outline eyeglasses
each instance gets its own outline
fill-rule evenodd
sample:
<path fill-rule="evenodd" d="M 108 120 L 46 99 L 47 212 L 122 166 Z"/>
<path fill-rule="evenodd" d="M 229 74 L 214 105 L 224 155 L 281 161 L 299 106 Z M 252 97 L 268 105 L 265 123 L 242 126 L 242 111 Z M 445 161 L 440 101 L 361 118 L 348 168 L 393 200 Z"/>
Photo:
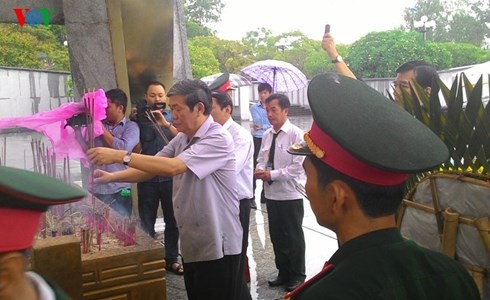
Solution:
<path fill-rule="evenodd" d="M 399 87 L 409 89 L 410 87 L 410 85 L 408 81 L 400 80 L 396 81 L 396 80 L 392 82 L 392 83 L 395 88 Z"/>

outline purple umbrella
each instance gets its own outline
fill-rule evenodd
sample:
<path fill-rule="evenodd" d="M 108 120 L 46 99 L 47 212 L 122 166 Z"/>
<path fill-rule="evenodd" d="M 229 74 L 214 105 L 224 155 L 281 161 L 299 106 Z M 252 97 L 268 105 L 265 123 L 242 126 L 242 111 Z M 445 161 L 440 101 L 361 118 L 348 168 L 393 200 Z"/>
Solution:
<path fill-rule="evenodd" d="M 305 88 L 309 82 L 306 77 L 298 68 L 287 62 L 275 60 L 265 60 L 256 62 L 251 65 L 244 68 L 241 72 L 261 82 L 269 83 L 272 87 L 274 92 L 287 92 Z"/>

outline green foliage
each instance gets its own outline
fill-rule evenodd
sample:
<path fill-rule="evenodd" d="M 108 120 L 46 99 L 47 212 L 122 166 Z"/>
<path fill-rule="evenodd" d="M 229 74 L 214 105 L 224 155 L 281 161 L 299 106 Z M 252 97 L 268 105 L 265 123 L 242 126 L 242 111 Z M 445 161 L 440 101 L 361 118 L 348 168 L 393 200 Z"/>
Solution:
<path fill-rule="evenodd" d="M 415 6 L 406 9 L 404 17 L 407 29 L 415 30 L 413 21 L 419 21 L 422 16 L 427 16 L 429 20 L 433 20 L 436 24 L 435 28 L 431 29 L 427 32 L 428 39 L 437 42 L 454 42 L 469 43 L 481 48 L 485 37 L 490 37 L 490 28 L 485 24 L 489 22 L 488 16 L 490 15 L 490 7 L 487 0 L 417 0 Z"/>
<path fill-rule="evenodd" d="M 321 41 L 314 41 L 314 43 L 318 47 L 311 49 L 311 50 L 305 60 L 304 65 L 304 72 L 307 77 L 311 78 L 319 74 L 327 72 L 335 72 L 335 68 L 334 64 L 330 63 L 330 59 L 325 51 L 321 47 Z M 337 44 L 336 47 L 339 54 L 343 57 L 348 57 L 350 52 L 350 45 Z M 349 62 L 346 63 L 349 64 Z"/>
<path fill-rule="evenodd" d="M 193 45 L 197 46 L 201 49 L 207 48 L 213 52 L 213 56 L 219 61 L 219 70 L 222 72 L 227 72 L 236 73 L 245 66 L 254 62 L 251 57 L 252 52 L 251 48 L 237 41 L 222 40 L 214 36 L 200 36 L 192 39 Z M 208 76 L 215 73 L 209 73 Z"/>
<path fill-rule="evenodd" d="M 207 27 L 203 25 L 197 23 L 191 20 L 187 20 L 186 22 L 187 38 L 191 39 L 198 36 L 214 36 L 214 31 Z"/>
<path fill-rule="evenodd" d="M 33 27 L 29 26 L 20 27 L 13 24 L 0 24 L 0 65 L 4 66 L 39 69 L 69 70 L 69 59 L 68 50 L 61 44 L 52 30 L 44 26 Z"/>
<path fill-rule="evenodd" d="M 466 43 L 460 43 L 448 42 L 446 43 L 440 43 L 441 46 L 445 47 L 445 49 L 451 53 L 452 60 L 451 61 L 451 67 L 465 66 L 485 62 L 490 60 L 490 51 L 486 51 L 474 45 Z"/>
<path fill-rule="evenodd" d="M 443 47 L 435 43 L 428 41 L 424 41 L 419 33 L 415 32 L 404 32 L 401 30 L 395 30 L 383 32 L 371 32 L 354 43 L 350 49 L 347 59 L 353 72 L 359 77 L 370 78 L 391 77 L 394 75 L 397 68 L 401 63 L 412 60 L 424 60 L 432 64 L 438 69 L 444 69 L 451 66 L 451 57 L 449 52 Z"/>
<path fill-rule="evenodd" d="M 221 0 L 185 0 L 184 5 L 184 14 L 187 20 L 190 20 L 198 24 L 204 25 L 206 24 L 215 23 L 219 21 L 221 16 L 221 11 L 224 6 Z"/>
<path fill-rule="evenodd" d="M 430 128 L 448 147 L 450 155 L 449 159 L 441 165 L 441 169 L 446 170 L 467 172 L 486 175 L 490 175 L 490 105 L 484 107 L 482 94 L 483 88 L 483 75 L 474 86 L 470 82 L 464 74 L 456 78 L 449 90 L 440 79 L 433 83 L 431 95 L 427 96 L 419 85 L 415 84 L 410 94 L 404 92 L 403 101 L 405 109 Z M 439 89 L 443 97 L 442 102 L 439 96 Z"/>
<path fill-rule="evenodd" d="M 208 75 L 212 74 L 219 73 L 219 63 L 212 51 L 212 50 L 206 47 L 201 47 L 196 45 L 191 41 L 188 43 L 190 59 L 192 67 L 192 72 L 193 78 L 201 78 Z"/>

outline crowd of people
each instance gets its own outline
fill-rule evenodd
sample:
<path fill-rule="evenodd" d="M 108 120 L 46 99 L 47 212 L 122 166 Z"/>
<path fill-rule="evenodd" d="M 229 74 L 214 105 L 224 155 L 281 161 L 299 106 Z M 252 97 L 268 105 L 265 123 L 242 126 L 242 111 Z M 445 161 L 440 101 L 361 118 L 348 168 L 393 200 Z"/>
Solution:
<path fill-rule="evenodd" d="M 164 237 L 167 271 L 183 275 L 188 299 L 252 299 L 246 280 L 250 210 L 263 203 L 266 207 L 277 275 L 268 281 L 269 287 L 283 286 L 289 299 L 480 299 L 477 287 L 468 272 L 456 261 L 403 239 L 396 226 L 395 215 L 405 193 L 405 183 L 409 174 L 433 169 L 448 157 L 448 150 L 436 135 L 399 107 L 402 98 L 416 82 L 430 95 L 432 82 L 437 73 L 433 67 L 422 61 L 407 62 L 398 68 L 394 84 L 395 104 L 357 79 L 337 52 L 333 36 L 327 31 L 321 43 L 337 72 L 315 76 L 308 87 L 308 99 L 313 117 L 312 128 L 306 133 L 288 120 L 291 103 L 287 96 L 275 93 L 267 82 L 258 85 L 259 101 L 250 108 L 252 119 L 251 133 L 233 120 L 232 86 L 225 76 L 208 86 L 200 80 L 181 80 L 167 90 L 164 84 L 154 80 L 146 85 L 144 101 L 138 102 L 130 120 L 126 115 L 128 100 L 123 90 L 115 89 L 106 92 L 108 104 L 103 134 L 95 140 L 95 147 L 87 150 L 87 156 L 97 168 L 94 172 L 95 195 L 125 217 L 132 217 L 131 183 L 137 183 L 138 207 L 141 229 L 156 238 L 155 225 L 159 203 L 162 209 L 165 225 Z M 336 233 L 339 247 L 318 275 L 306 282 L 303 194 L 297 191 L 297 182 L 306 178 L 307 196 L 318 223 Z M 7 255 L 30 247 L 29 243 L 19 247 L 6 248 L 0 238 L 0 270 L 18 255 Z M 3 201 L 4 189 L 0 187 L 0 212 L 12 209 L 10 202 L 23 198 L 21 193 L 9 193 L 9 201 Z M 263 181 L 260 200 L 255 199 L 256 180 Z M 81 196 L 68 193 L 63 200 L 68 201 Z M 14 210 L 32 210 L 32 206 L 26 205 Z M 0 300 L 5 291 L 0 280 Z M 39 194 L 32 198 L 47 201 Z"/>

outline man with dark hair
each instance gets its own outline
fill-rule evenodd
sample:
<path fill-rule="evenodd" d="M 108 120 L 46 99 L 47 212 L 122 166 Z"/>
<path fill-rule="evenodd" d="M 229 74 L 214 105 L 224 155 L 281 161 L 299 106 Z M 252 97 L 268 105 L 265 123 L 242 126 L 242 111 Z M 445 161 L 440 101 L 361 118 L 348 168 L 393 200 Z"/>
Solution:
<path fill-rule="evenodd" d="M 253 150 L 254 152 L 252 137 L 246 129 L 232 119 L 233 103 L 229 94 L 223 91 L 212 92 L 212 102 L 213 102 L 211 114 L 214 120 L 230 132 L 233 139 L 235 151 L 238 197 L 240 200 L 240 209 L 239 216 L 243 231 L 242 245 L 240 265 L 239 269 L 241 274 L 240 279 L 241 290 L 240 297 L 236 299 L 252 299 L 248 289 L 244 275 L 246 265 L 248 241 L 251 204 L 253 200 Z"/>
<path fill-rule="evenodd" d="M 418 60 L 410 61 L 403 64 L 395 70 L 397 74 L 393 83 L 394 87 L 394 91 L 395 101 L 398 105 L 402 105 L 403 102 L 401 98 L 402 96 L 402 90 L 404 90 L 408 93 L 410 93 L 410 85 L 413 81 L 422 86 L 427 94 L 430 94 L 430 89 L 433 76 L 438 76 L 436 69 L 427 62 Z M 418 74 L 414 71 L 419 68 Z"/>
<path fill-rule="evenodd" d="M 137 186 L 138 194 L 138 210 L 142 229 L 152 237 L 155 237 L 155 226 L 159 204 L 161 204 L 165 226 L 164 233 L 165 257 L 167 271 L 173 272 L 178 275 L 183 275 L 183 267 L 178 261 L 178 246 L 179 234 L 174 214 L 172 200 L 172 177 L 161 176 L 157 176 L 147 181 L 139 182 Z M 145 95 L 145 99 L 137 104 L 137 108 L 136 121 L 140 129 L 140 134 L 141 154 L 154 155 L 159 151 L 177 134 L 177 129 L 170 123 L 172 122 L 170 110 L 166 109 L 166 92 L 164 84 L 158 81 L 151 81 L 146 86 Z M 162 121 L 161 125 L 156 122 L 157 119 Z"/>
<path fill-rule="evenodd" d="M 125 114 L 128 103 L 128 99 L 124 91 L 117 88 L 106 91 L 108 105 L 106 109 L 106 114 L 107 118 L 102 123 L 103 134 L 94 140 L 95 147 L 105 147 L 130 152 L 138 145 L 140 132 L 137 124 L 127 119 Z M 131 183 L 113 182 L 105 184 L 95 184 L 94 187 L 96 197 L 108 205 L 124 217 L 131 217 L 132 211 Z M 123 165 L 115 163 L 107 166 L 99 166 L 97 167 L 109 172 L 113 172 L 126 169 L 127 167 Z"/>
<path fill-rule="evenodd" d="M 423 88 L 425 93 L 429 96 L 431 94 L 431 90 L 433 81 L 437 79 L 439 75 L 438 76 L 437 70 L 433 67 L 429 65 L 421 65 L 419 66 L 418 66 L 413 69 L 415 81 L 418 84 Z"/>
<path fill-rule="evenodd" d="M 116 163 L 129 165 L 129 169 L 113 173 L 98 170 L 95 174 L 95 181 L 103 183 L 117 181 L 137 182 L 147 180 L 155 176 L 173 176 L 173 197 L 174 211 L 180 235 L 181 249 L 185 271 L 184 276 L 188 299 L 237 299 L 240 256 L 242 240 L 242 229 L 239 218 L 239 204 L 236 185 L 237 180 L 233 140 L 229 132 L 210 118 L 212 105 L 211 94 L 206 84 L 199 80 L 183 80 L 176 83 L 168 92 L 169 104 L 175 126 L 179 132 L 165 147 L 154 156 L 133 153 L 101 147 L 88 149 L 88 158 L 95 164 L 111 164 Z"/>
<path fill-rule="evenodd" d="M 42 276 L 32 271 L 26 271 L 29 265 L 28 259 L 25 252 L 32 247 L 42 216 L 49 206 L 74 202 L 84 198 L 86 192 L 56 179 L 40 174 L 24 170 L 0 166 L 0 224 L 1 228 L 0 233 L 0 299 L 9 299 L 35 300 L 54 299 L 59 300 L 70 299 L 62 289 Z M 78 273 L 73 275 L 80 276 Z"/>
<path fill-rule="evenodd" d="M 272 88 L 270 84 L 266 83 L 261 83 L 258 85 L 259 101 L 255 104 L 250 107 L 250 111 L 252 119 L 252 133 L 254 145 L 254 168 L 256 168 L 257 162 L 257 158 L 259 153 L 264 132 L 269 129 L 271 125 L 267 117 L 267 113 L 265 107 L 265 100 L 270 96 L 272 92 Z M 255 194 L 256 186 L 256 179 L 253 182 L 253 189 L 254 199 L 252 203 L 252 208 L 256 208 Z M 265 204 L 264 190 L 262 189 L 260 202 Z"/>
<path fill-rule="evenodd" d="M 266 99 L 267 116 L 272 126 L 264 134 L 260 151 L 257 159 L 256 178 L 263 180 L 267 211 L 269 222 L 269 230 L 275 257 L 275 262 L 278 273 L 277 277 L 268 281 L 270 287 L 285 285 L 287 291 L 291 291 L 304 282 L 306 277 L 305 262 L 305 243 L 302 225 L 304 214 L 303 197 L 296 189 L 296 181 L 304 176 L 302 165 L 303 157 L 290 155 L 287 150 L 290 144 L 298 143 L 303 140 L 303 131 L 288 120 L 288 114 L 290 102 L 287 96 L 280 94 L 273 94 Z"/>
<path fill-rule="evenodd" d="M 313 211 L 319 224 L 334 231 L 337 235 L 339 248 L 325 265 L 321 272 L 285 297 L 291 299 L 479 299 L 478 289 L 467 271 L 458 263 L 445 255 L 423 248 L 412 241 L 404 240 L 396 226 L 395 215 L 404 195 L 408 174 L 433 170 L 448 158 L 448 150 L 442 141 L 427 127 L 405 111 L 362 82 L 338 74 L 328 73 L 313 78 L 308 88 L 308 98 L 314 121 L 310 131 L 305 134 L 305 143 L 293 145 L 288 151 L 292 154 L 306 156 L 303 166 L 307 176 L 305 190 Z M 349 120 L 349 126 L 345 126 L 344 120 Z"/>

